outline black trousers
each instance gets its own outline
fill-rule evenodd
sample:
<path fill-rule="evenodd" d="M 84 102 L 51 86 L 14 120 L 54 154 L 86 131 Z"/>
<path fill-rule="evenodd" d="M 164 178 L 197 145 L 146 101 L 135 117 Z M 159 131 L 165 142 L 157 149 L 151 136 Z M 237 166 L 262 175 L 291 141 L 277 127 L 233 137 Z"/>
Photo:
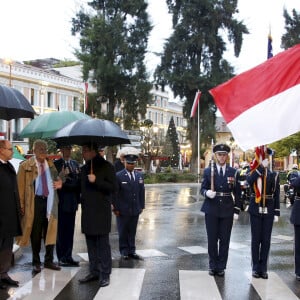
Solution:
<path fill-rule="evenodd" d="M 299 276 L 300 274 L 300 226 L 298 225 L 294 225 L 294 237 L 295 245 L 294 249 L 295 263 L 295 274 Z"/>
<path fill-rule="evenodd" d="M 40 255 L 39 255 L 41 248 L 41 244 L 42 238 L 45 243 L 48 226 L 47 211 L 47 198 L 36 196 L 35 200 L 34 219 L 31 234 L 32 259 L 32 265 L 41 265 Z M 44 260 L 45 263 L 49 263 L 53 262 L 53 257 L 54 245 L 48 245 L 44 248 L 46 249 Z"/>
<path fill-rule="evenodd" d="M 72 259 L 72 255 L 74 235 L 75 222 L 76 212 L 65 212 L 60 206 L 58 209 L 58 229 L 57 236 L 56 251 L 58 259 L 62 261 L 68 261 Z"/>
<path fill-rule="evenodd" d="M 273 226 L 274 216 L 272 215 L 259 215 L 259 216 L 251 214 L 250 216 L 251 230 L 251 243 L 252 265 L 252 270 L 259 273 L 263 272 L 267 272 L 267 265 L 270 247 L 271 241 L 271 235 Z"/>
<path fill-rule="evenodd" d="M 135 243 L 136 233 L 139 216 L 140 215 L 134 216 L 122 216 L 122 215 L 117 217 L 117 225 L 119 236 L 119 250 L 121 255 L 125 255 L 126 256 L 129 254 L 134 254 L 136 251 L 136 247 Z"/>
<path fill-rule="evenodd" d="M 101 276 L 101 278 L 108 278 L 111 273 L 112 267 L 112 263 L 111 250 L 109 242 L 109 234 L 105 234 L 101 235 L 85 235 L 88 252 L 90 273 L 97 276 Z"/>
<path fill-rule="evenodd" d="M 221 218 L 210 214 L 205 214 L 205 218 L 207 234 L 208 244 L 209 265 L 209 269 L 217 271 L 222 271 L 226 269 L 230 240 L 231 233 L 233 222 L 233 216 L 225 218 Z"/>
<path fill-rule="evenodd" d="M 3 237 L 1 238 L 0 239 L 0 280 L 2 277 L 2 275 L 6 275 L 9 270 L 11 266 L 12 257 L 13 241 L 13 237 Z"/>

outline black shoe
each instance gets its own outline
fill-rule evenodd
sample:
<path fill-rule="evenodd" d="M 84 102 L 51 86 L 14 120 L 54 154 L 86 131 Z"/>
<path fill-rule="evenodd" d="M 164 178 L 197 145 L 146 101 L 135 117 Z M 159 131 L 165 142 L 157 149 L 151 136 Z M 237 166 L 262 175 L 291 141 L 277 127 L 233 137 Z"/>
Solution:
<path fill-rule="evenodd" d="M 61 270 L 61 267 L 52 262 L 46 262 L 48 263 L 44 263 L 44 268 L 47 268 L 52 270 L 59 271 Z"/>
<path fill-rule="evenodd" d="M 266 279 L 268 279 L 268 273 L 266 272 L 262 272 L 261 274 L 261 278 Z"/>
<path fill-rule="evenodd" d="M 216 275 L 220 277 L 224 277 L 225 273 L 224 270 L 219 270 L 221 271 L 217 271 L 216 274 Z"/>
<path fill-rule="evenodd" d="M 209 269 L 209 275 L 211 276 L 215 276 L 216 275 L 216 271 L 211 269 Z"/>
<path fill-rule="evenodd" d="M 79 262 L 74 260 L 73 258 L 69 259 L 68 258 L 67 262 L 69 265 L 70 266 L 74 266 L 78 267 L 79 266 Z"/>
<path fill-rule="evenodd" d="M 0 289 L 6 289 L 7 287 L 0 279 Z"/>
<path fill-rule="evenodd" d="M 3 278 L 1 279 L 2 283 L 7 284 L 11 286 L 13 286 L 18 287 L 19 285 L 19 281 L 14 280 L 8 276 L 8 277 Z"/>
<path fill-rule="evenodd" d="M 100 283 L 100 287 L 104 287 L 109 285 L 110 283 L 110 279 L 109 278 L 105 278 L 101 280 Z"/>
<path fill-rule="evenodd" d="M 128 257 L 136 260 L 142 260 L 142 259 L 138 254 L 134 253 L 132 254 L 127 255 L 130 256 Z"/>
<path fill-rule="evenodd" d="M 82 283 L 86 283 L 99 280 L 99 276 L 91 274 L 88 274 L 87 276 L 81 279 L 79 279 L 79 282 Z"/>
<path fill-rule="evenodd" d="M 252 277 L 256 278 L 260 278 L 261 277 L 259 273 L 257 271 L 253 271 L 252 273 Z"/>
<path fill-rule="evenodd" d="M 41 272 L 41 268 L 40 265 L 34 265 L 33 268 L 32 273 L 35 274 L 36 274 Z"/>
<path fill-rule="evenodd" d="M 126 260 L 130 259 L 129 258 L 129 256 L 127 255 L 123 255 L 122 254 L 121 259 Z"/>

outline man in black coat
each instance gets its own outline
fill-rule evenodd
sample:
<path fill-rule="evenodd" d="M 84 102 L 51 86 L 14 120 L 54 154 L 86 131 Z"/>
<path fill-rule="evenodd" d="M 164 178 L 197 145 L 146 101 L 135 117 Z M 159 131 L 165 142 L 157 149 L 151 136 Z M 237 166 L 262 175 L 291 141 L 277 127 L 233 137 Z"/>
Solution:
<path fill-rule="evenodd" d="M 116 179 L 115 170 L 112 164 L 99 155 L 98 150 L 98 146 L 94 144 L 91 144 L 82 146 L 82 154 L 86 163 L 81 169 L 81 200 L 82 216 L 81 221 L 82 231 L 85 235 L 89 259 L 89 269 L 90 273 L 84 278 L 80 279 L 80 283 L 86 283 L 91 281 L 100 280 L 100 288 L 109 285 L 112 266 L 111 250 L 109 240 L 109 235 L 111 228 L 111 220 L 112 216 L 111 207 L 111 202 L 112 194 L 116 189 Z"/>
<path fill-rule="evenodd" d="M 58 225 L 57 236 L 56 251 L 60 266 L 79 266 L 79 262 L 74 260 L 72 256 L 74 233 L 76 213 L 80 197 L 80 188 L 79 165 L 76 161 L 71 159 L 72 145 L 62 145 L 60 148 L 62 158 L 55 160 L 54 163 L 57 170 L 65 179 L 61 189 L 58 192 L 59 201 L 58 208 Z"/>
<path fill-rule="evenodd" d="M 231 232 L 234 218 L 237 219 L 241 206 L 239 200 L 232 197 L 236 195 L 235 169 L 226 164 L 230 150 L 230 147 L 225 144 L 219 144 L 214 146 L 213 151 L 217 162 L 204 170 L 203 179 L 201 187 L 201 193 L 205 198 L 201 211 L 205 213 L 205 219 L 208 243 L 209 265 L 209 274 L 212 276 L 218 276 L 223 277 L 224 275 L 227 263 Z"/>
<path fill-rule="evenodd" d="M 0 200 L 0 288 L 3 289 L 7 287 L 5 285 L 18 286 L 18 281 L 13 280 L 8 274 L 8 272 L 11 266 L 12 257 L 13 241 L 15 236 L 22 235 L 21 224 L 21 215 L 19 195 L 15 169 L 9 161 L 13 155 L 13 145 L 7 140 L 0 140 L 0 191 L 1 195 Z"/>

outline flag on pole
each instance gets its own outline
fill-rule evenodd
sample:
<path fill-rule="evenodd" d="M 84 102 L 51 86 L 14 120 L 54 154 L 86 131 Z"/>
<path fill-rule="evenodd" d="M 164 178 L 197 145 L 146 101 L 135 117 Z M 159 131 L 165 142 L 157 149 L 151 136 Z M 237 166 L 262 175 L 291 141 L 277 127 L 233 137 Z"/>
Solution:
<path fill-rule="evenodd" d="M 268 36 L 268 45 L 267 58 L 269 59 L 273 57 L 273 53 L 272 40 L 271 31 Z"/>
<path fill-rule="evenodd" d="M 261 64 L 210 90 L 216 104 L 223 116 L 225 121 L 235 140 L 242 150 L 246 151 L 259 145 L 265 145 L 276 141 L 300 131 L 300 119 L 292 116 L 300 116 L 300 44 L 289 49 L 284 51 Z"/>
<path fill-rule="evenodd" d="M 202 92 L 198 90 L 196 93 L 192 107 L 191 112 L 190 118 L 194 118 L 196 114 L 197 109 L 200 99 L 201 93 Z"/>

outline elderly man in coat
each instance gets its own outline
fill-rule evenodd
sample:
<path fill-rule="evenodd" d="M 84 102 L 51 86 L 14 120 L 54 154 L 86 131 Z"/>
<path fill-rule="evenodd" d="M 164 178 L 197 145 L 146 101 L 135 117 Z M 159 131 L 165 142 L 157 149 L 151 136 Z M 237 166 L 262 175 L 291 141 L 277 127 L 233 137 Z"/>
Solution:
<path fill-rule="evenodd" d="M 47 143 L 42 140 L 36 140 L 33 145 L 33 150 L 34 156 L 22 163 L 19 168 L 17 178 L 20 197 L 20 203 L 22 215 L 22 225 L 23 235 L 17 238 L 17 244 L 21 246 L 28 246 L 31 241 L 32 255 L 33 274 L 39 273 L 41 270 L 40 252 L 41 248 L 41 240 L 44 239 L 45 246 L 46 250 L 44 262 L 44 267 L 54 270 L 61 270 L 53 261 L 53 256 L 54 246 L 56 242 L 57 232 L 58 198 L 56 190 L 62 187 L 62 179 L 59 178 L 57 170 L 52 161 L 47 159 Z"/>

